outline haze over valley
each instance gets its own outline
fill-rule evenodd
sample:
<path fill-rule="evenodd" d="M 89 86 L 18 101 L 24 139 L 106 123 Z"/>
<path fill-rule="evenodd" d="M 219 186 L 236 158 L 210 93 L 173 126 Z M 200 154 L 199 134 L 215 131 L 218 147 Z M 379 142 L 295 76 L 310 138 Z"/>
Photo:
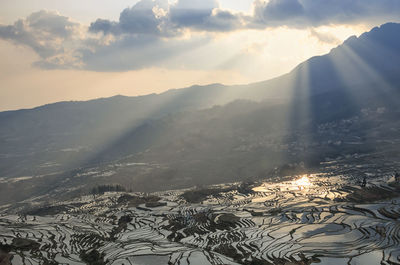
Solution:
<path fill-rule="evenodd" d="M 393 0 L 340 3 L 332 0 L 327 6 L 306 0 L 249 1 L 248 5 L 230 2 L 183 0 L 174 1 L 140 0 L 122 11 L 118 20 L 111 15 L 115 7 L 109 7 L 110 17 L 94 19 L 88 15 L 89 26 L 53 11 L 41 10 L 11 24 L 11 16 L 23 11 L 14 4 L 2 4 L 12 13 L 0 16 L 0 51 L 6 51 L 1 44 L 34 53 L 36 59 L 28 66 L 17 56 L 0 67 L 9 64 L 11 70 L 19 62 L 22 68 L 5 77 L 1 93 L 11 102 L 0 114 L 0 264 L 281 264 L 400 264 L 400 176 L 396 172 L 400 171 L 400 46 L 399 1 Z M 138 85 L 144 87 L 157 83 L 172 87 L 181 76 L 182 82 L 193 81 L 193 85 L 178 89 L 160 90 L 134 90 Z M 244 55 L 227 54 L 258 34 L 268 34 L 264 43 L 249 46 Z M 53 98 L 60 90 L 64 100 L 26 109 L 41 100 Z M 119 95 L 104 97 L 127 86 L 135 96 Z M 92 74 L 98 76 L 98 93 L 83 84 L 91 83 Z M 67 91 L 77 100 L 95 93 L 99 96 L 87 101 L 71 100 L 63 94 Z M 20 94 L 20 76 L 33 81 L 25 83 L 26 95 Z M 58 84 L 49 82 L 81 75 L 81 79 Z M 199 86 L 193 79 L 199 72 L 207 73 Z M 296 47 L 282 55 L 290 39 Z M 237 39 L 237 43 L 223 49 L 228 40 Z M 60 3 L 60 10 L 71 12 L 68 5 Z M 115 84 L 115 90 L 111 87 L 102 93 L 105 84 Z M 138 82 L 130 86 L 126 74 Z M 19 110 L 6 110 L 10 106 L 20 106 Z M 101 1 L 98 13 L 107 5 Z M 347 33 L 364 30 L 355 36 Z M 138 78 L 139 72 L 148 78 Z M 34 8 L 26 4 L 26 11 Z"/>

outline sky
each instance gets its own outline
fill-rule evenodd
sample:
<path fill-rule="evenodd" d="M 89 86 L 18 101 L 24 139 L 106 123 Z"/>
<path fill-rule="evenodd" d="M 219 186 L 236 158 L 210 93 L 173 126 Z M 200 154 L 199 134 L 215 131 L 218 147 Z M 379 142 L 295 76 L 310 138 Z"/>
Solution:
<path fill-rule="evenodd" d="M 159 93 L 172 88 L 180 88 L 198 84 L 202 85 L 211 83 L 242 84 L 266 80 L 288 72 L 301 62 L 313 56 L 325 54 L 352 35 L 358 35 L 386 22 L 400 22 L 400 0 L 170 0 L 13 0 L 1 0 L 0 8 L 0 111 L 33 107 L 53 102 L 71 100 L 85 100 L 116 95 L 132 96 Z"/>

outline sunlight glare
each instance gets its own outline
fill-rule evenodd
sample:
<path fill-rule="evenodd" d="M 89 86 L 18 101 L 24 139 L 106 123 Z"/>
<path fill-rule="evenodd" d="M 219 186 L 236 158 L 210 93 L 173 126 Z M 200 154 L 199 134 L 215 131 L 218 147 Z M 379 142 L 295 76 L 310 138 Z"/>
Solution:
<path fill-rule="evenodd" d="M 305 175 L 304 174 L 301 178 L 294 181 L 294 185 L 295 185 L 299 187 L 299 189 L 303 189 L 312 185 L 312 184 L 309 178 Z"/>

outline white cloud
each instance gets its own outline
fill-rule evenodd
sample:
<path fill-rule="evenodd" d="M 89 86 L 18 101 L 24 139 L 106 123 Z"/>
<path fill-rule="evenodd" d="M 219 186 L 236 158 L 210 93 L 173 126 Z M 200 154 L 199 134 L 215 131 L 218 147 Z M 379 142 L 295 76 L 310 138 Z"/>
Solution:
<path fill-rule="evenodd" d="M 208 43 L 219 33 L 253 29 L 264 29 L 285 26 L 293 28 L 313 28 L 322 25 L 361 23 L 375 18 L 390 17 L 400 17 L 400 0 L 255 0 L 252 14 L 221 9 L 218 0 L 181 0 L 171 3 L 166 0 L 141 0 L 133 6 L 122 11 L 118 21 L 98 19 L 88 27 L 55 12 L 41 11 L 33 13 L 25 19 L 21 19 L 10 25 L 0 25 L 0 38 L 32 48 L 41 58 L 34 65 L 44 68 L 63 68 L 86 69 L 100 71 L 121 71 L 172 65 L 166 61 L 173 59 Z M 327 43 L 339 43 L 331 34 L 311 29 L 309 33 L 320 41 Z M 178 65 L 194 65 L 196 62 L 182 61 Z M 187 38 L 189 32 L 192 34 Z"/>

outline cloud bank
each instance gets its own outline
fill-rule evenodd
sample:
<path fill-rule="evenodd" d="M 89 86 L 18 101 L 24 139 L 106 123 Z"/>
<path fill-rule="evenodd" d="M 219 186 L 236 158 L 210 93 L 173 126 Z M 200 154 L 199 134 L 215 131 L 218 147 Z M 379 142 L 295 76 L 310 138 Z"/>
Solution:
<path fill-rule="evenodd" d="M 142 0 L 133 6 L 122 10 L 118 22 L 99 18 L 88 26 L 83 25 L 57 13 L 43 10 L 32 14 L 26 18 L 18 20 L 12 25 L 0 25 L 0 39 L 10 40 L 17 44 L 31 47 L 41 59 L 34 64 L 39 67 L 51 69 L 58 68 L 88 69 L 98 71 L 123 71 L 163 65 L 171 58 L 205 45 L 211 42 L 216 33 L 232 32 L 237 30 L 262 29 L 286 26 L 292 28 L 310 28 L 312 35 L 323 41 L 335 42 L 334 37 L 322 34 L 311 29 L 319 26 L 336 24 L 369 23 L 375 20 L 395 20 L 400 18 L 400 0 L 254 0 L 252 14 L 222 9 L 217 0 L 179 0 L 172 5 L 166 0 Z"/>
<path fill-rule="evenodd" d="M 255 1 L 255 13 L 254 18 L 258 24 L 272 27 L 277 26 L 286 26 L 299 28 L 312 26 L 314 27 L 333 24 L 345 24 L 369 22 L 373 20 L 384 18 L 390 19 L 399 18 L 400 5 L 400 1 L 396 0 L 271 0 L 267 2 L 260 0 Z"/>

